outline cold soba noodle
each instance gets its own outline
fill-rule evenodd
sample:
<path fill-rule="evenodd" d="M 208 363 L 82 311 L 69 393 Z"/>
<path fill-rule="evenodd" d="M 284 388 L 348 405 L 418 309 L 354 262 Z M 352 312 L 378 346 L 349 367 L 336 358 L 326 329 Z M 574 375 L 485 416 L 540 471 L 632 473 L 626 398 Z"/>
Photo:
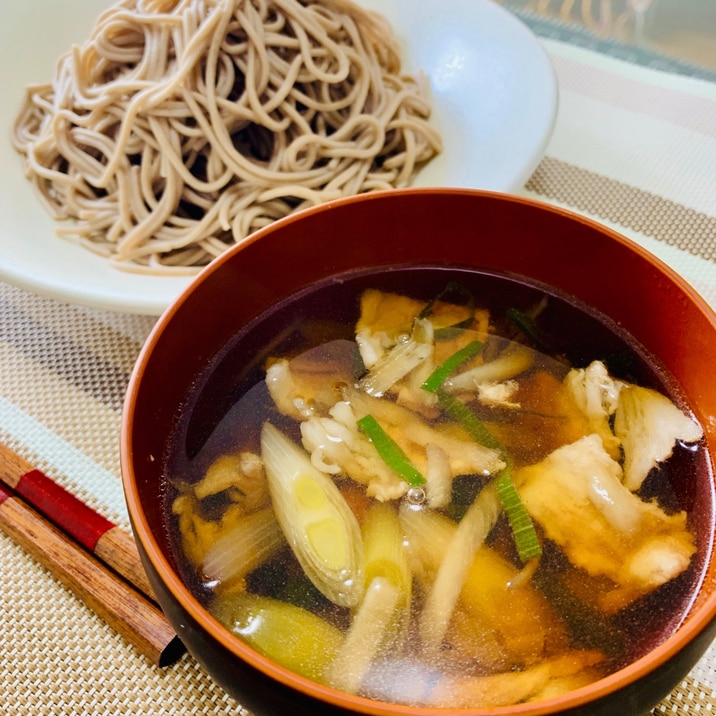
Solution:
<path fill-rule="evenodd" d="M 402 73 L 397 41 L 384 18 L 343 0 L 124 0 L 100 16 L 89 39 L 60 58 L 53 81 L 29 88 L 13 129 L 13 145 L 24 157 L 27 175 L 55 220 L 70 220 L 57 233 L 74 237 L 124 270 L 149 273 L 192 273 L 258 228 L 297 210 L 344 196 L 409 184 L 417 169 L 442 149 L 439 133 L 428 121 L 431 109 L 421 82 Z"/>
<path fill-rule="evenodd" d="M 342 690 L 387 701 L 450 708 L 494 706 L 544 698 L 585 685 L 636 659 L 678 627 L 703 566 L 696 541 L 689 484 L 695 473 L 709 469 L 700 427 L 685 411 L 677 387 L 642 350 L 605 319 L 546 289 L 502 276 L 426 267 L 352 274 L 317 286 L 279 305 L 245 329 L 208 370 L 189 399 L 167 456 L 167 520 L 180 570 L 192 590 L 218 620 L 260 652 L 302 675 Z"/>

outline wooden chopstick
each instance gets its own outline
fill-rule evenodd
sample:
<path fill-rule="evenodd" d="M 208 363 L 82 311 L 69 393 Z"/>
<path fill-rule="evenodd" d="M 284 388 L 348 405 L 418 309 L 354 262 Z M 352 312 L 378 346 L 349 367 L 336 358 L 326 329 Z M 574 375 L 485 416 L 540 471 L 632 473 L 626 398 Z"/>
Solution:
<path fill-rule="evenodd" d="M 155 595 L 146 575 L 133 537 L 90 507 L 5 445 L 0 444 L 0 480 L 8 489 L 0 488 L 0 527 L 110 625 L 157 665 L 164 666 L 178 658 L 184 649 L 170 624 L 155 603 Z"/>
<path fill-rule="evenodd" d="M 0 528 L 50 572 L 108 624 L 156 665 L 165 666 L 174 661 L 183 653 L 184 648 L 165 616 L 156 605 L 36 511 L 10 490 L 0 487 Z"/>
<path fill-rule="evenodd" d="M 154 593 L 146 575 L 133 537 L 87 505 L 5 445 L 0 444 L 0 480 L 13 490 L 75 540 L 126 579 L 136 588 L 151 599 L 155 599 Z"/>

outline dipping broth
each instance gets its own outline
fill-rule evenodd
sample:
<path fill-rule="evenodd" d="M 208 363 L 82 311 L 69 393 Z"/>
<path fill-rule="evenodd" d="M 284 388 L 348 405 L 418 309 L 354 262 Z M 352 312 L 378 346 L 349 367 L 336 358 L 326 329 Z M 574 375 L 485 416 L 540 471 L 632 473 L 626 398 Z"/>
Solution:
<path fill-rule="evenodd" d="M 585 685 L 633 661 L 673 633 L 687 612 L 705 563 L 697 521 L 713 518 L 712 494 L 694 494 L 696 475 L 711 470 L 700 432 L 674 382 L 656 361 L 610 320 L 553 289 L 512 276 L 434 267 L 404 267 L 386 271 L 353 272 L 314 285 L 256 319 L 212 362 L 186 402 L 165 457 L 165 514 L 174 556 L 183 579 L 217 619 L 259 651 L 300 674 L 342 690 L 386 701 L 449 708 L 496 706 L 544 698 Z"/>

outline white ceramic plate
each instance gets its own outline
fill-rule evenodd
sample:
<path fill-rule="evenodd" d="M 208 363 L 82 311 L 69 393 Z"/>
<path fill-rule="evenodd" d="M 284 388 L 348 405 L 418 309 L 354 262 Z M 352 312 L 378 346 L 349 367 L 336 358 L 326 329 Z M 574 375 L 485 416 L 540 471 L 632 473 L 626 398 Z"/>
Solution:
<path fill-rule="evenodd" d="M 402 44 L 406 71 L 422 70 L 430 80 L 435 109 L 435 121 L 444 136 L 444 153 L 423 170 L 415 184 L 481 188 L 508 192 L 520 190 L 540 160 L 556 120 L 557 86 L 550 62 L 536 38 L 521 22 L 490 0 L 361 0 L 364 6 L 381 11 L 389 19 Z M 158 316 L 189 283 L 189 278 L 138 275 L 112 269 L 100 258 L 71 242 L 55 237 L 53 223 L 23 176 L 21 161 L 7 139 L 26 84 L 46 82 L 52 77 L 57 57 L 88 36 L 99 12 L 113 3 L 109 0 L 25 0 L 18 2 L 3 2 L 0 11 L 0 71 L 4 88 L 0 117 L 0 279 L 46 296 L 92 307 Z"/>

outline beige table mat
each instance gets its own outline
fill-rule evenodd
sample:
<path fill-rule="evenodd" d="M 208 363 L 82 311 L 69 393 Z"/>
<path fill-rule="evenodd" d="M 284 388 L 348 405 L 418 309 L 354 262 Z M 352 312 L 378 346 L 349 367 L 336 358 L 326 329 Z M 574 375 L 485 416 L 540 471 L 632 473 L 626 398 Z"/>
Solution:
<path fill-rule="evenodd" d="M 629 58 L 609 47 L 586 43 L 568 28 L 527 18 L 539 35 L 554 64 L 562 93 L 556 128 L 545 157 L 525 188 L 525 193 L 590 215 L 629 235 L 675 267 L 716 307 L 716 76 L 660 60 L 658 71 L 643 53 Z M 154 322 L 152 318 L 111 313 L 61 303 L 0 283 L 0 439 L 123 527 L 128 528 L 119 472 L 118 441 L 122 400 L 133 363 Z M 0 713 L 21 716 L 111 714 L 241 714 L 241 708 L 216 687 L 189 655 L 163 670 L 149 664 L 0 532 Z M 716 712 L 716 651 L 710 650 L 682 683 L 653 713 L 699 714 Z"/>

